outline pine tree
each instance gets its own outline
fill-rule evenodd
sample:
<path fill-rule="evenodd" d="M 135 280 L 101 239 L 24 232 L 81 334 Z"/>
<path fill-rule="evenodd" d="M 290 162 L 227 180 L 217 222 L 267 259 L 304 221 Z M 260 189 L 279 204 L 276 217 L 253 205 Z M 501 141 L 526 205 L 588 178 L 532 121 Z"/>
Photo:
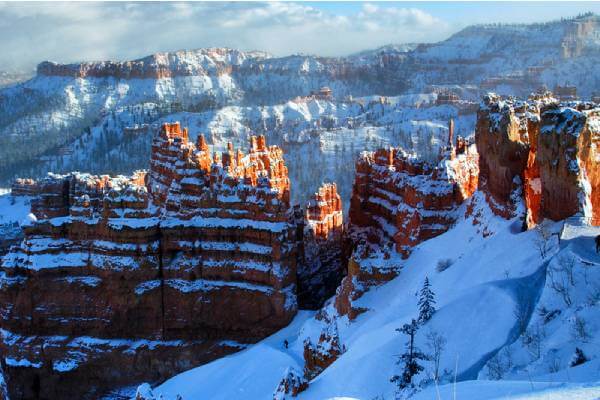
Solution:
<path fill-rule="evenodd" d="M 396 375 L 391 378 L 391 381 L 397 384 L 399 389 L 405 389 L 414 386 L 412 380 L 414 376 L 423 371 L 424 367 L 418 363 L 421 360 L 427 360 L 430 358 L 419 350 L 414 343 L 414 339 L 419 327 L 418 322 L 413 318 L 410 324 L 405 324 L 399 329 L 397 331 L 409 336 L 409 340 L 406 344 L 406 352 L 399 357 L 397 364 L 403 365 L 402 375 Z"/>
<path fill-rule="evenodd" d="M 428 321 L 432 317 L 436 310 L 434 306 L 435 302 L 435 296 L 432 290 L 429 282 L 428 277 L 426 277 L 422 288 L 420 292 L 418 304 L 419 308 L 419 316 L 418 321 L 422 324 Z"/>
<path fill-rule="evenodd" d="M 580 365 L 588 361 L 588 359 L 583 352 L 579 347 L 576 347 L 575 352 L 569 366 L 574 367 Z"/>

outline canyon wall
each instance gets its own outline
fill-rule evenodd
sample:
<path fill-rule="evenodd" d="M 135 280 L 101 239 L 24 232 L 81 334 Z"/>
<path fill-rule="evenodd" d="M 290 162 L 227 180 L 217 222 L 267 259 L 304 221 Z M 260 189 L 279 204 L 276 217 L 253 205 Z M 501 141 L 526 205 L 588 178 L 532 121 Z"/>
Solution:
<path fill-rule="evenodd" d="M 26 238 L 2 260 L 0 298 L 1 307 L 3 368 L 12 398 L 95 398 L 110 389 L 141 381 L 156 382 L 254 342 L 287 325 L 296 312 L 296 228 L 289 200 L 289 181 L 280 148 L 266 146 L 264 137 L 253 137 L 249 153 L 229 151 L 211 155 L 201 141 L 197 147 L 187 140 L 187 132 L 176 124 L 164 126 L 154 142 L 150 174 L 139 172 L 130 177 L 95 176 L 87 174 L 50 175 L 37 183 L 21 182 L 22 190 L 35 193 L 30 221 L 22 227 Z"/>
<path fill-rule="evenodd" d="M 508 218 L 515 214 L 517 205 L 523 198 L 526 208 L 525 225 L 530 228 L 545 218 L 559 220 L 579 214 L 595 225 L 600 224 L 600 198 L 598 194 L 600 179 L 598 171 L 600 131 L 600 108 L 593 103 L 577 102 L 561 103 L 548 94 L 544 96 L 533 96 L 527 101 L 503 99 L 495 95 L 489 95 L 484 98 L 479 112 L 475 137 L 480 157 L 480 187 L 486 194 L 492 208 L 497 214 Z"/>
<path fill-rule="evenodd" d="M 389 280 L 396 276 L 401 267 L 395 253 L 406 259 L 416 244 L 445 232 L 456 220 L 456 208 L 476 190 L 478 179 L 478 157 L 476 147 L 459 137 L 454 145 L 453 126 L 451 121 L 449 128 L 449 142 L 437 163 L 426 162 L 400 149 L 393 148 L 363 153 L 356 164 L 356 173 L 349 213 L 348 240 L 353 251 L 348 266 L 348 276 L 344 279 L 336 298 L 336 307 L 341 314 L 349 314 L 351 319 L 363 310 L 351 305 L 369 286 Z"/>
<path fill-rule="evenodd" d="M 40 63 L 37 67 L 37 74 L 41 76 L 53 76 L 77 78 L 102 78 L 109 77 L 117 79 L 153 79 L 172 78 L 180 76 L 213 75 L 218 76 L 231 73 L 232 69 L 241 65 L 251 60 L 256 61 L 266 58 L 268 54 L 261 52 L 245 52 L 237 50 L 224 48 L 208 48 L 191 51 L 183 51 L 163 53 L 157 53 L 147 57 L 136 60 L 120 62 L 116 61 L 88 62 L 73 64 L 60 64 L 48 61 Z"/>
<path fill-rule="evenodd" d="M 298 268 L 298 301 L 302 308 L 317 309 L 323 304 L 325 300 L 334 295 L 337 287 L 345 274 L 347 259 L 343 243 L 344 230 L 342 210 L 342 201 L 335 184 L 324 184 L 311 198 L 306 206 L 303 222 L 302 243 L 302 256 Z"/>

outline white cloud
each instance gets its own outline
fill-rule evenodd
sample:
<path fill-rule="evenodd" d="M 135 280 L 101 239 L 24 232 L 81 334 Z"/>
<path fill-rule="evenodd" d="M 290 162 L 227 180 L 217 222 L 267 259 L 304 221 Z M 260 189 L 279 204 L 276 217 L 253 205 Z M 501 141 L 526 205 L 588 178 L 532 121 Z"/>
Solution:
<path fill-rule="evenodd" d="M 331 56 L 342 55 L 391 43 L 431 41 L 443 39 L 451 33 L 451 27 L 446 23 L 419 9 L 398 7 L 383 7 L 368 2 L 351 15 L 337 15 L 300 3 L 270 3 L 0 3 L 0 69 L 32 67 L 40 61 L 49 59 L 61 62 L 106 59 L 130 59 L 144 56 L 153 52 L 206 47 L 231 47 L 249 50 L 264 50 L 279 56 L 300 52 Z"/>

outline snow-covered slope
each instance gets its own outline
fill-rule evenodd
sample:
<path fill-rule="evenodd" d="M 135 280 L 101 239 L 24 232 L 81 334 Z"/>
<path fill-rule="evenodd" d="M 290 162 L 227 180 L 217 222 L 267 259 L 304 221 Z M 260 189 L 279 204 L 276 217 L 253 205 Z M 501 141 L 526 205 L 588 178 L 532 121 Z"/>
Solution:
<path fill-rule="evenodd" d="M 292 184 L 292 200 L 302 204 L 325 181 L 336 181 L 345 204 L 349 200 L 356 158 L 361 151 L 390 146 L 400 146 L 417 151 L 424 156 L 437 156 L 440 144 L 446 144 L 448 120 L 454 119 L 457 134 L 470 137 L 475 127 L 475 112 L 463 113 L 458 106 L 435 105 L 436 94 L 420 94 L 389 97 L 382 103 L 379 96 L 375 96 L 339 101 L 309 97 L 271 106 L 231 106 L 199 113 L 189 112 L 165 113 L 157 103 L 145 103 L 134 106 L 122 107 L 109 114 L 68 147 L 68 153 L 59 157 L 50 157 L 39 167 L 44 170 L 59 171 L 83 170 L 98 173 L 128 173 L 133 170 L 147 167 L 152 137 L 161 123 L 178 121 L 190 130 L 190 137 L 194 140 L 202 132 L 215 150 L 224 151 L 229 141 L 237 148 L 244 148 L 252 134 L 264 134 L 269 142 L 281 146 L 284 150 Z"/>
<path fill-rule="evenodd" d="M 10 195 L 7 189 L 0 188 L 0 259 L 11 245 L 17 244 L 21 240 L 23 236 L 20 225 L 27 217 L 30 212 L 30 206 L 31 198 L 24 196 L 14 197 Z"/>
<path fill-rule="evenodd" d="M 427 336 L 431 331 L 441 335 L 447 340 L 440 358 L 441 387 L 436 388 L 431 379 L 433 363 L 424 362 L 425 370 L 416 378 L 423 390 L 416 398 L 470 399 L 517 398 L 570 398 L 593 399 L 600 396 L 600 366 L 597 356 L 598 328 L 600 314 L 598 297 L 590 299 L 586 292 L 596 290 L 600 277 L 600 257 L 591 249 L 590 236 L 600 233 L 600 229 L 569 224 L 561 233 L 562 223 L 549 224 L 545 229 L 553 233 L 545 243 L 547 255 L 543 258 L 539 252 L 540 234 L 537 230 L 521 232 L 519 219 L 505 220 L 492 214 L 479 191 L 470 204 L 463 206 L 461 213 L 472 207 L 469 216 L 465 215 L 447 232 L 418 246 L 406 261 L 390 260 L 403 266 L 397 279 L 368 291 L 358 302 L 369 310 L 350 323 L 346 317 L 337 317 L 331 302 L 316 315 L 309 312 L 301 312 L 291 325 L 265 340 L 243 351 L 174 377 L 153 390 L 155 396 L 163 395 L 166 400 L 180 395 L 185 399 L 205 398 L 218 399 L 242 398 L 270 400 L 287 367 L 303 370 L 303 344 L 306 339 L 317 340 L 326 320 L 335 321 L 344 353 L 309 384 L 308 389 L 298 395 L 300 399 L 350 398 L 354 399 L 395 398 L 395 386 L 389 379 L 400 372 L 395 360 L 404 351 L 407 337 L 395 330 L 418 315 L 416 294 L 428 276 L 437 300 L 437 313 L 417 332 L 416 343 L 422 351 L 429 352 Z M 541 323 L 538 317 L 540 306 L 561 310 L 554 323 L 550 321 L 545 326 L 548 335 L 541 341 L 542 354 L 558 354 L 565 362 L 557 364 L 544 356 L 536 360 L 516 349 L 523 341 L 522 331 Z M 548 271 L 565 253 L 578 257 L 574 275 L 573 300 L 570 307 L 559 303 L 549 281 Z M 498 355 L 515 354 L 514 361 L 506 371 L 510 381 L 490 381 L 489 370 L 496 368 Z M 563 333 L 574 326 L 573 313 L 585 319 L 587 328 L 586 343 Z M 572 369 L 567 362 L 575 347 L 579 345 L 591 360 Z M 555 383 L 576 381 L 586 384 Z M 441 264 L 451 266 L 440 272 Z M 461 382 L 454 387 L 454 379 Z"/>

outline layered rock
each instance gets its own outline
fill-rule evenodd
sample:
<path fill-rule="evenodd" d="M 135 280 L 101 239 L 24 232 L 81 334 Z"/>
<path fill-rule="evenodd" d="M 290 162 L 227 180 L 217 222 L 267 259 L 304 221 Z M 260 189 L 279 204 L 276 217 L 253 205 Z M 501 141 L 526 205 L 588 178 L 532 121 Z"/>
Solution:
<path fill-rule="evenodd" d="M 304 363 L 304 377 L 309 381 L 313 379 L 323 371 L 337 359 L 344 351 L 341 344 L 338 332 L 337 321 L 335 317 L 328 317 L 325 321 L 325 325 L 320 334 L 315 345 L 308 337 L 304 343 L 304 349 L 303 353 Z"/>
<path fill-rule="evenodd" d="M 426 162 L 402 150 L 393 148 L 363 153 L 357 163 L 355 180 L 349 214 L 349 238 L 354 250 L 348 266 L 348 274 L 338 291 L 336 307 L 341 314 L 348 314 L 351 319 L 364 310 L 353 304 L 369 286 L 389 280 L 397 275 L 400 266 L 394 254 L 398 253 L 405 259 L 416 244 L 445 232 L 456 220 L 455 209 L 476 190 L 478 177 L 478 156 L 474 145 L 459 137 L 455 146 L 453 136 L 453 123 L 449 127 L 449 145 L 437 163 Z"/>
<path fill-rule="evenodd" d="M 292 367 L 288 367 L 284 373 L 283 377 L 276 389 L 273 395 L 273 400 L 284 400 L 294 398 L 301 392 L 307 389 L 308 385 L 307 379 L 295 369 Z"/>
<path fill-rule="evenodd" d="M 473 146 L 463 146 L 457 155 L 455 150 L 437 164 L 422 161 L 400 149 L 382 149 L 372 153 L 363 153 L 357 164 L 357 171 L 349 213 L 350 235 L 355 243 L 375 244 L 381 246 L 393 245 L 396 251 L 407 257 L 411 248 L 422 241 L 438 235 L 448 229 L 454 221 L 451 211 L 475 191 L 478 174 L 477 154 Z"/>
<path fill-rule="evenodd" d="M 5 257 L 2 263 L 0 297 L 1 301 L 3 366 L 12 398 L 95 398 L 108 389 L 141 381 L 155 382 L 258 340 L 286 325 L 296 313 L 296 229 L 289 201 L 289 182 L 281 150 L 275 146 L 267 147 L 263 138 L 253 137 L 249 154 L 230 150 L 223 154 L 210 154 L 205 146 L 188 142 L 186 131 L 175 124 L 164 126 L 154 143 L 150 176 L 141 171 L 132 177 L 93 176 L 86 174 L 51 175 L 36 184 L 39 192 L 31 206 L 37 220 L 24 227 L 25 240 Z"/>
<path fill-rule="evenodd" d="M 345 259 L 343 249 L 343 224 L 342 203 L 335 184 L 324 184 L 312 197 L 307 204 L 303 222 L 304 227 L 302 244 L 303 256 L 298 269 L 298 300 L 302 308 L 317 309 L 322 306 L 325 300 L 334 294 L 345 272 Z"/>
<path fill-rule="evenodd" d="M 596 225 L 600 223 L 599 212 L 600 202 L 597 192 L 600 183 L 598 169 L 598 143 L 600 139 L 600 109 L 592 103 L 571 102 L 562 104 L 549 95 L 532 97 L 527 101 L 504 99 L 492 94 L 485 97 L 478 115 L 476 138 L 480 158 L 481 178 L 479 184 L 488 197 L 489 203 L 497 214 L 508 218 L 514 215 L 517 203 L 522 199 L 514 195 L 522 192 L 526 210 L 525 225 L 530 228 L 545 218 L 560 220 L 579 213 Z"/>

